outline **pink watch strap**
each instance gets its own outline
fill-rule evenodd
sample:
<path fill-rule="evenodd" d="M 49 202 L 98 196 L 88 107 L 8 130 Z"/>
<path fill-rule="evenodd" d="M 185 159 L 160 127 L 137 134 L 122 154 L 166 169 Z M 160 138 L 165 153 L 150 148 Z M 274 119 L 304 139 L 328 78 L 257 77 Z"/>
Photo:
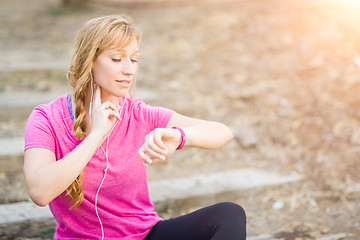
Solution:
<path fill-rule="evenodd" d="M 183 128 L 177 127 L 173 127 L 171 128 L 176 129 L 180 131 L 181 135 L 181 142 L 177 149 L 175 150 L 179 150 L 183 148 L 185 144 L 186 140 L 185 134 L 183 130 L 181 129 Z"/>

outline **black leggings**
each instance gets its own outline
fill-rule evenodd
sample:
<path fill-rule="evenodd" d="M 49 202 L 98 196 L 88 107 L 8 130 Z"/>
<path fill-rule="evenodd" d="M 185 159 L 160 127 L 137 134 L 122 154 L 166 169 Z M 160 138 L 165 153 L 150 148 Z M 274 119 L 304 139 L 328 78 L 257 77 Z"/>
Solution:
<path fill-rule="evenodd" d="M 183 216 L 178 217 L 158 222 L 144 239 L 145 240 L 220 240 L 246 240 L 246 218 L 244 209 L 235 203 L 225 202 L 209 206 Z"/>

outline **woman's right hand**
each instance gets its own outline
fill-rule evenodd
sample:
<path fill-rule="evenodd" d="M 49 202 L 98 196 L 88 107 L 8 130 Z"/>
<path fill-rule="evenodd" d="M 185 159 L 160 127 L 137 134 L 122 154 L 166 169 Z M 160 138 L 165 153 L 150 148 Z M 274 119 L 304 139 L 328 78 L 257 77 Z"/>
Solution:
<path fill-rule="evenodd" d="M 101 104 L 101 88 L 97 87 L 95 91 L 91 117 L 92 126 L 89 135 L 70 152 L 60 159 L 56 159 L 55 154 L 51 150 L 39 147 L 26 149 L 24 159 L 24 166 L 23 170 L 26 184 L 29 195 L 34 202 L 40 206 L 44 206 L 65 191 L 79 175 L 83 170 L 92 157 L 96 150 L 106 138 L 115 124 L 120 118 L 118 111 L 119 107 L 108 101 Z"/>
<path fill-rule="evenodd" d="M 109 101 L 102 103 L 101 100 L 101 87 L 96 84 L 92 108 L 92 113 L 90 117 L 91 119 L 91 125 L 92 123 L 90 134 L 96 134 L 102 138 L 101 144 L 110 133 L 116 122 L 117 121 L 122 121 L 119 114 L 120 106 L 116 106 Z"/>

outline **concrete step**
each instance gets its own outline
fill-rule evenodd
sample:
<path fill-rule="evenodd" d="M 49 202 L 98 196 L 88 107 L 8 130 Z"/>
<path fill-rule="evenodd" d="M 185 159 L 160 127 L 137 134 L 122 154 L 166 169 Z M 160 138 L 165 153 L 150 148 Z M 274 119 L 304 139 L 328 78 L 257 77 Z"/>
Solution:
<path fill-rule="evenodd" d="M 40 220 L 51 219 L 52 215 L 48 206 L 46 207 L 40 207 L 36 205 L 32 202 L 30 201 L 26 201 L 28 202 L 25 202 L 5 204 L 0 205 L 0 225 L 21 222 L 29 220 L 33 220 L 35 221 Z"/>
<path fill-rule="evenodd" d="M 15 72 L 34 71 L 42 71 L 61 70 L 68 69 L 69 65 L 69 62 L 63 61 L 56 62 L 52 61 L 47 61 L 49 62 L 24 62 L 20 64 L 16 63 L 17 64 L 11 63 L 4 63 L 0 64 L 0 72 Z"/>
<path fill-rule="evenodd" d="M 152 200 L 158 209 L 169 201 L 175 201 L 179 204 L 189 198 L 199 197 L 219 194 L 231 191 L 242 191 L 251 188 L 280 184 L 301 180 L 303 178 L 297 174 L 287 175 L 282 175 L 275 173 L 271 173 L 263 170 L 248 168 L 246 169 L 239 169 L 227 171 L 204 174 L 182 178 L 166 179 L 150 181 L 149 186 L 150 195 Z M 0 205 L 0 230 L 7 231 L 8 236 L 12 236 L 8 226 L 19 226 L 14 229 L 20 229 L 22 224 L 28 225 L 32 222 L 43 225 L 47 222 L 53 221 L 53 217 L 48 207 L 39 207 L 30 201 L 17 203 L 5 204 Z"/>
<path fill-rule="evenodd" d="M 65 94 L 71 92 L 71 89 L 65 87 L 57 91 L 42 92 L 38 91 L 12 91 L 4 92 L 0 93 L 0 121 L 7 121 L 14 120 L 18 121 L 27 119 L 33 108 L 40 104 L 47 103 L 55 99 L 60 96 Z M 158 95 L 151 91 L 145 89 L 137 88 L 136 90 L 135 97 L 140 97 L 147 102 L 152 100 L 157 99 Z"/>
<path fill-rule="evenodd" d="M 67 93 L 67 90 L 64 88 L 63 90 L 55 91 L 44 92 L 36 91 L 7 91 L 0 94 L 0 109 L 26 108 L 32 108 L 40 104 L 49 102 L 54 99 L 62 95 Z"/>
<path fill-rule="evenodd" d="M 298 181 L 302 179 L 299 175 L 295 174 L 287 175 L 283 175 L 262 170 L 249 168 L 250 169 L 236 169 L 228 171 L 205 174 L 200 174 L 195 176 L 180 178 L 157 180 L 149 183 L 151 197 L 155 204 L 157 210 L 160 204 L 168 201 L 177 200 L 176 204 L 184 204 L 188 206 L 187 199 L 195 197 L 205 197 L 207 200 L 209 195 L 216 195 L 228 191 L 236 191 L 240 192 L 250 188 L 261 187 L 265 187 L 271 185 L 284 184 L 289 182 Z M 19 236 L 26 237 L 30 237 L 39 236 L 39 229 L 42 233 L 47 232 L 47 236 L 51 237 L 55 224 L 53 217 L 48 207 L 39 207 L 30 201 L 17 203 L 5 204 L 0 205 L 0 235 L 1 239 L 12 239 Z M 352 235 L 348 233 L 336 233 L 317 236 L 313 239 L 320 240 L 341 240 Z M 276 240 L 275 233 L 265 233 L 257 236 L 248 236 L 248 240 Z"/>
<path fill-rule="evenodd" d="M 17 121 L 26 120 L 34 107 L 40 104 L 49 102 L 58 97 L 68 92 L 64 89 L 65 90 L 46 92 L 24 91 L 20 91 L 16 92 L 14 91 L 4 92 L 0 94 L 0 121 Z"/>
<path fill-rule="evenodd" d="M 17 138 L 0 138 L 0 157 L 0 161 L 2 161 L 1 159 L 6 159 L 6 157 L 13 156 L 21 156 L 23 155 L 24 147 L 24 137 L 19 137 Z M 1 167 L 1 163 L 0 165 Z"/>
<path fill-rule="evenodd" d="M 351 236 L 351 234 L 345 233 L 338 233 L 336 234 L 331 234 L 319 237 L 312 238 L 312 239 L 317 240 L 338 240 L 347 239 L 345 238 Z M 246 238 L 249 240 L 279 240 L 279 238 L 276 238 L 274 237 L 275 233 L 273 234 L 265 233 L 267 234 L 263 234 L 256 236 L 250 236 Z M 302 238 L 295 238 L 298 239 L 304 239 Z M 292 237 L 291 239 L 293 239 Z"/>
<path fill-rule="evenodd" d="M 72 89 L 64 87 L 65 88 L 58 91 L 40 92 L 42 91 L 9 91 L 0 93 L 0 110 L 6 109 L 21 108 L 32 108 L 38 105 L 43 103 L 47 103 L 55 99 L 60 96 L 70 92 Z M 151 91 L 145 89 L 137 88 L 136 91 L 136 96 L 140 97 L 144 100 L 150 100 L 156 98 L 157 94 Z"/>
<path fill-rule="evenodd" d="M 204 174 L 200 174 L 193 176 L 171 179 L 163 179 L 150 182 L 149 187 L 150 194 L 152 201 L 156 202 L 201 196 L 206 195 L 215 195 L 223 192 L 240 191 L 257 187 L 263 187 L 297 181 L 301 180 L 301 176 L 296 174 L 288 175 L 282 175 L 265 171 L 263 170 L 251 168 L 245 168 L 243 169 L 236 169 L 227 171 Z"/>

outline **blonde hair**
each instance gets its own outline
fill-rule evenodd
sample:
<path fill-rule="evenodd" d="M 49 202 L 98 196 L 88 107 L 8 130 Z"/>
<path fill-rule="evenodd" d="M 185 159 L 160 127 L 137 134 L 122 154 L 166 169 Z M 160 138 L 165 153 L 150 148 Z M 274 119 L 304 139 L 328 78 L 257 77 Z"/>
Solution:
<path fill-rule="evenodd" d="M 139 29 L 131 25 L 131 19 L 125 15 L 110 15 L 112 16 L 107 16 L 95 18 L 87 22 L 80 30 L 76 39 L 74 51 L 70 68 L 68 75 L 68 80 L 74 91 L 73 95 L 74 97 L 75 106 L 74 123 L 73 130 L 77 139 L 79 140 L 84 139 L 87 126 L 86 123 L 86 112 L 84 104 L 91 86 L 91 70 L 93 62 L 103 51 L 113 45 L 116 40 L 120 40 L 116 47 L 121 48 L 125 47 L 135 39 L 139 44 L 141 36 Z M 84 192 L 82 186 L 83 174 L 81 173 L 71 185 L 66 190 L 68 195 L 75 204 L 71 208 L 79 206 L 83 200 Z"/>

